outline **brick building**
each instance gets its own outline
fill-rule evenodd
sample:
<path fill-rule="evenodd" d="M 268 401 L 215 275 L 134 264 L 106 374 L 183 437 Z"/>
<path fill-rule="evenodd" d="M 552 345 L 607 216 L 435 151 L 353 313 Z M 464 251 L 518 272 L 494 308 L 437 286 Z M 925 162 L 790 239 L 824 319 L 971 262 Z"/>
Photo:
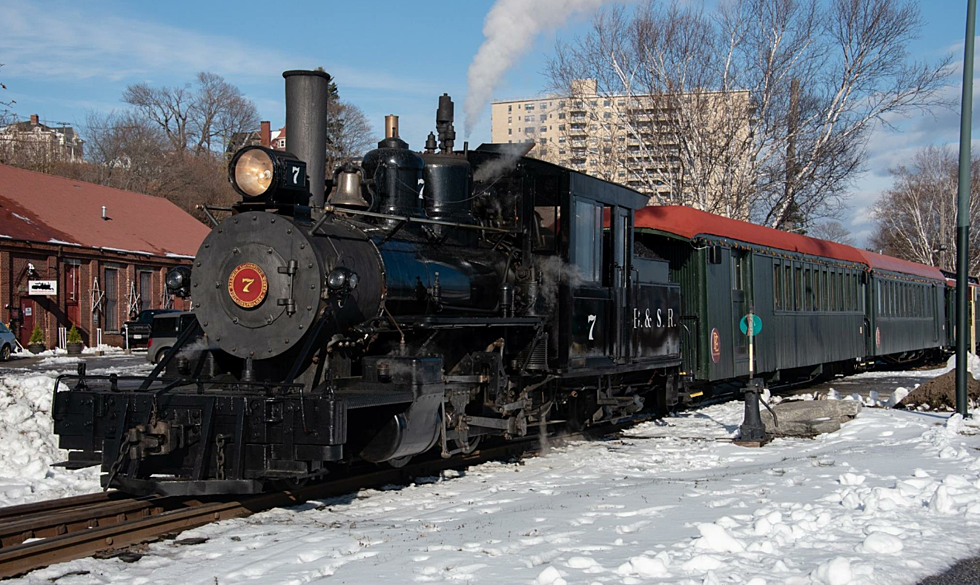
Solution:
<path fill-rule="evenodd" d="M 122 345 L 122 324 L 137 311 L 152 308 L 185 308 L 185 301 L 166 295 L 164 281 L 166 272 L 171 266 L 190 263 L 209 228 L 165 199 L 0 165 L 0 305 L 4 319 L 25 345 L 35 325 L 42 327 L 48 348 L 57 345 L 59 327 L 78 326 L 86 343 L 94 346 L 101 331 L 103 344 Z"/>

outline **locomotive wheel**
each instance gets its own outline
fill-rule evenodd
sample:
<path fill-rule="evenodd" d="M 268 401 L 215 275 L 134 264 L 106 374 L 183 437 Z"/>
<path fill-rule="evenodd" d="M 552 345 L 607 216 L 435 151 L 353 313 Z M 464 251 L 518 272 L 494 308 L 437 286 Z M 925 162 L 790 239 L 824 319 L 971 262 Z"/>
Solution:
<path fill-rule="evenodd" d="M 408 464 L 412 458 L 411 454 L 403 457 L 390 459 L 387 462 L 391 467 L 396 468 L 401 468 Z"/>
<path fill-rule="evenodd" d="M 281 479 L 273 481 L 275 488 L 291 491 L 299 489 L 306 486 L 309 482 L 309 478 L 290 478 L 288 479 Z"/>
<path fill-rule="evenodd" d="M 478 435 L 474 437 L 470 437 L 467 441 L 462 441 L 458 439 L 453 439 L 456 446 L 463 454 L 468 455 L 473 453 L 479 445 L 481 441 L 482 435 Z"/>

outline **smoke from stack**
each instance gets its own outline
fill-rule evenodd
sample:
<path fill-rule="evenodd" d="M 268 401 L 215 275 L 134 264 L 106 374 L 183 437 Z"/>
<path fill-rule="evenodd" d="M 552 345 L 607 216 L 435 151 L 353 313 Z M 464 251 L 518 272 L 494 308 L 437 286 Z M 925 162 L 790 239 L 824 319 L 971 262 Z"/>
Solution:
<path fill-rule="evenodd" d="M 518 161 L 530 150 L 527 144 L 523 143 L 503 144 L 501 150 L 501 156 L 495 159 L 491 159 L 483 163 L 474 170 L 473 180 L 477 182 L 483 182 L 495 179 L 499 176 L 516 168 Z"/>
<path fill-rule="evenodd" d="M 494 90 L 507 70 L 521 57 L 529 51 L 534 40 L 541 32 L 553 30 L 561 26 L 575 13 L 594 10 L 606 0 L 497 0 L 485 19 L 483 31 L 486 39 L 479 49 L 468 70 L 468 91 L 465 102 L 465 135 L 470 135 L 482 112 L 490 101 Z"/>

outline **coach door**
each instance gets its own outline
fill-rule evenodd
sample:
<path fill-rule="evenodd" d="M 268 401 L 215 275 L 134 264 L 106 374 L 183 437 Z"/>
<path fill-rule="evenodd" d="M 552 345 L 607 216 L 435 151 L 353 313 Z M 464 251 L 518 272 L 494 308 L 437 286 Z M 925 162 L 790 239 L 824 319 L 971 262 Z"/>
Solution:
<path fill-rule="evenodd" d="M 732 331 L 733 338 L 732 343 L 735 365 L 735 374 L 740 375 L 748 372 L 748 345 L 747 336 L 740 331 L 741 320 L 749 311 L 752 307 L 751 300 L 752 289 L 751 266 L 751 255 L 746 251 L 731 249 L 732 303 L 732 318 L 733 322 Z"/>

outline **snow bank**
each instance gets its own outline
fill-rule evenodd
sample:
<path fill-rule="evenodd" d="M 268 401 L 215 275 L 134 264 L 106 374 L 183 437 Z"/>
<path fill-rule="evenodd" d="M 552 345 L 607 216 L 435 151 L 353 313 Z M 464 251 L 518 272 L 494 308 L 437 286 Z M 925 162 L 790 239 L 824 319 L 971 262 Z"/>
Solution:
<path fill-rule="evenodd" d="M 66 460 L 66 453 L 58 448 L 50 414 L 56 375 L 27 374 L 23 375 L 7 375 L 0 379 L 0 480 L 0 505 L 12 505 L 35 500 L 98 491 L 98 467 L 73 472 L 51 466 L 54 462 Z"/>

